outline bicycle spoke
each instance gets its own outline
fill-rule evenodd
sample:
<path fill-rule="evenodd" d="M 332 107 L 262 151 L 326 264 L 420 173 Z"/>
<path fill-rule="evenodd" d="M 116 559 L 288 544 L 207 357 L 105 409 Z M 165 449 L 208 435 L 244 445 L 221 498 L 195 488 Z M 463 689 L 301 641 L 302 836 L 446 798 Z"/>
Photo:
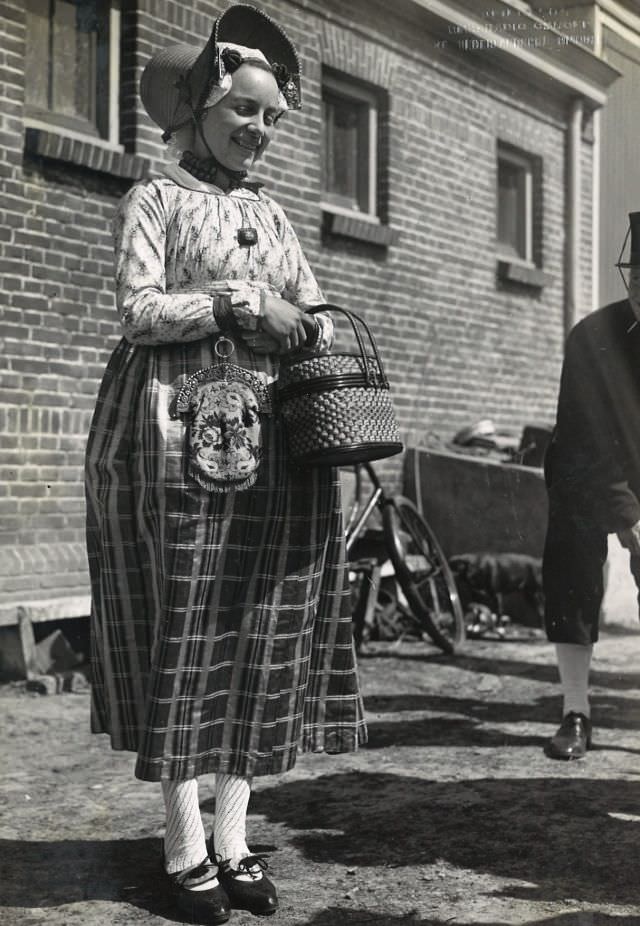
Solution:
<path fill-rule="evenodd" d="M 413 585 L 416 590 L 421 593 L 422 589 L 430 587 L 433 579 L 437 577 L 438 573 L 430 573 L 421 578 L 417 580 L 412 576 Z"/>
<path fill-rule="evenodd" d="M 429 525 L 411 502 L 403 497 L 396 497 L 383 511 L 386 516 L 386 532 L 398 581 L 406 596 L 412 612 L 422 627 L 441 648 L 451 653 L 464 638 L 464 619 L 454 580 L 445 558 Z"/>
<path fill-rule="evenodd" d="M 427 564 L 427 568 L 419 572 L 409 569 L 408 571 L 414 584 L 418 587 L 433 579 L 443 578 L 443 570 L 441 564 L 431 562 Z"/>
<path fill-rule="evenodd" d="M 420 581 L 413 581 L 412 585 L 414 590 L 419 596 L 424 608 L 441 617 L 445 615 L 451 616 L 452 612 L 451 608 L 446 606 L 448 599 L 446 592 L 446 588 L 442 587 L 442 582 L 438 583 L 438 579 L 441 578 L 441 571 L 438 571 L 431 575 L 423 577 Z M 441 605 L 445 602 L 445 608 Z"/>
<path fill-rule="evenodd" d="M 450 621 L 452 616 L 452 612 L 450 608 L 443 609 L 442 605 L 443 589 L 437 586 L 435 582 L 431 584 L 432 592 L 432 596 L 433 610 L 439 619 L 439 623 L 441 623 L 442 619 L 446 617 Z"/>

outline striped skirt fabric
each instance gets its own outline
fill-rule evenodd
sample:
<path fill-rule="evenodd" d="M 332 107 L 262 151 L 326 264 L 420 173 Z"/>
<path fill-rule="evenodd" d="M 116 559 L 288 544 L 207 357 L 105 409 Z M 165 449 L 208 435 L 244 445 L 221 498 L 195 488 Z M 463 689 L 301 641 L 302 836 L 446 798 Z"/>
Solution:
<path fill-rule="evenodd" d="M 87 538 L 92 589 L 92 731 L 109 734 L 113 748 L 137 752 L 136 775 L 144 780 L 181 780 L 216 771 L 246 776 L 280 773 L 293 766 L 298 750 L 337 753 L 356 749 L 366 738 L 353 646 L 338 475 L 332 469 L 296 469 L 288 464 L 277 415 L 266 418 L 263 429 L 263 457 L 257 482 L 248 490 L 219 494 L 204 490 L 186 474 L 184 423 L 170 414 L 170 406 L 183 379 L 206 361 L 198 342 L 161 348 L 135 347 L 122 340 L 112 357 L 101 386 L 87 449 Z"/>

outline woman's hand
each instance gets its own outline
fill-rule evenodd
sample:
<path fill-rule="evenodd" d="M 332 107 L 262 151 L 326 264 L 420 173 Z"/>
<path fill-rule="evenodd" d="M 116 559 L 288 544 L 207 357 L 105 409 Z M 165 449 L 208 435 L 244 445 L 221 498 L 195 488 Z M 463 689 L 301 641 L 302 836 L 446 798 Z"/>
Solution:
<path fill-rule="evenodd" d="M 317 323 L 313 317 L 305 314 L 297 307 L 278 297 L 266 293 L 263 304 L 263 313 L 260 318 L 260 329 L 276 341 L 280 352 L 284 353 L 298 350 L 304 346 L 317 330 Z"/>

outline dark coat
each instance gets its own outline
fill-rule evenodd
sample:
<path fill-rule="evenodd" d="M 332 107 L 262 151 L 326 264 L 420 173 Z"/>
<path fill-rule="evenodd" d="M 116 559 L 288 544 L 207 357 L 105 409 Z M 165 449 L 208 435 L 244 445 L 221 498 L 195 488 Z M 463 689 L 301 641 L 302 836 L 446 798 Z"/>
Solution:
<path fill-rule="evenodd" d="M 606 533 L 615 533 L 640 521 L 640 323 L 636 322 L 628 301 L 624 300 L 601 308 L 581 320 L 572 330 L 567 341 L 559 394 L 556 425 L 545 463 L 545 470 L 551 506 L 558 506 L 593 521 Z"/>
<path fill-rule="evenodd" d="M 555 642 L 586 644 L 596 642 L 603 591 L 603 567 L 607 557 L 607 534 L 615 533 L 640 521 L 640 325 L 636 321 L 627 299 L 601 308 L 580 321 L 569 334 L 562 371 L 556 425 L 544 463 L 549 496 L 549 519 L 543 559 L 543 583 L 545 598 L 545 622 L 548 638 Z M 637 583 L 640 579 L 640 562 L 632 560 L 632 570 Z"/>

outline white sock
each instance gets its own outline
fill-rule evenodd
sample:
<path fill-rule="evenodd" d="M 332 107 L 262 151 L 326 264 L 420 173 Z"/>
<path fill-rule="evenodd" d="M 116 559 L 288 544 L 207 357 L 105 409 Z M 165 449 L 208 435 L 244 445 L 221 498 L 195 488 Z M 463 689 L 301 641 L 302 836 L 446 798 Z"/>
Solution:
<path fill-rule="evenodd" d="M 216 773 L 216 791 L 213 842 L 217 859 L 223 861 L 230 860 L 232 868 L 237 868 L 238 862 L 250 854 L 246 841 L 246 819 L 251 787 L 250 780 L 239 776 Z"/>
<path fill-rule="evenodd" d="M 164 842 L 165 868 L 170 875 L 198 865 L 208 857 L 205 834 L 199 807 L 197 778 L 184 781 L 161 781 L 166 810 L 166 828 Z"/>
<path fill-rule="evenodd" d="M 593 649 L 593 645 L 558 643 L 555 644 L 563 698 L 563 718 L 570 712 L 582 713 L 590 717 L 590 707 L 588 694 L 589 672 Z"/>

